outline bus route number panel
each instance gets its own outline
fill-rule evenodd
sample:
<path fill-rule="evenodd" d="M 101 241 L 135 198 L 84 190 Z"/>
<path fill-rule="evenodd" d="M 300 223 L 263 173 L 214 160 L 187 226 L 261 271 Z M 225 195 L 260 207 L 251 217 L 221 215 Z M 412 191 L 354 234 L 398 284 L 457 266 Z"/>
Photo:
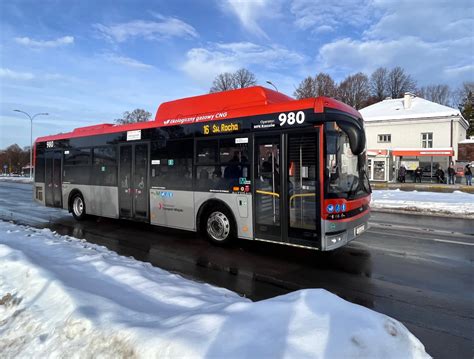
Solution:
<path fill-rule="evenodd" d="M 228 123 L 212 124 L 203 125 L 202 129 L 202 133 L 205 135 L 224 134 L 237 132 L 241 130 L 241 128 L 240 123 L 236 122 L 232 122 Z"/>

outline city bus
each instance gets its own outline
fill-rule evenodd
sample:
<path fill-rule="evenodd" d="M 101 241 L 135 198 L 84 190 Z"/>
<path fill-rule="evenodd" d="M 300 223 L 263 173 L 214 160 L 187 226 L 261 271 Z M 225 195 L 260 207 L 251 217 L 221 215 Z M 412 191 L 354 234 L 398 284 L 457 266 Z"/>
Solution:
<path fill-rule="evenodd" d="M 71 132 L 37 138 L 34 150 L 35 164 L 34 199 L 42 205 L 67 209 L 78 221 L 89 215 L 146 222 L 152 225 L 201 232 L 214 244 L 225 244 L 235 238 L 263 241 L 326 251 L 341 247 L 367 230 L 371 190 L 366 171 L 365 134 L 362 116 L 355 109 L 331 98 L 323 97 L 296 100 L 279 92 L 257 86 L 248 88 L 208 94 L 161 103 L 152 121 L 121 125 L 101 124 L 77 128 Z"/>

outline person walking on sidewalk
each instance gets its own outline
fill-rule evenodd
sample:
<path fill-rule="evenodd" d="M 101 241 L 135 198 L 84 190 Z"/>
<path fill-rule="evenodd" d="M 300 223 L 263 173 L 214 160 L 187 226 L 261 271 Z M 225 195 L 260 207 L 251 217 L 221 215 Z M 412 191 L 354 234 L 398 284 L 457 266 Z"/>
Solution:
<path fill-rule="evenodd" d="M 452 164 L 451 164 L 448 169 L 448 184 L 455 184 L 455 179 L 456 173 L 455 169 L 454 169 Z"/>
<path fill-rule="evenodd" d="M 444 178 L 445 174 L 441 167 L 440 167 L 436 170 L 435 175 L 437 179 L 438 183 L 444 183 Z"/>
<path fill-rule="evenodd" d="M 399 179 L 400 183 L 405 183 L 406 169 L 404 165 L 402 164 L 399 169 Z"/>
<path fill-rule="evenodd" d="M 471 186 L 472 186 L 472 173 L 470 165 L 471 164 L 467 164 L 465 167 L 464 176 L 465 174 L 466 181 L 466 185 Z"/>
<path fill-rule="evenodd" d="M 414 176 L 414 182 L 417 183 L 417 182 L 421 183 L 422 175 L 422 169 L 418 166 L 415 171 Z"/>

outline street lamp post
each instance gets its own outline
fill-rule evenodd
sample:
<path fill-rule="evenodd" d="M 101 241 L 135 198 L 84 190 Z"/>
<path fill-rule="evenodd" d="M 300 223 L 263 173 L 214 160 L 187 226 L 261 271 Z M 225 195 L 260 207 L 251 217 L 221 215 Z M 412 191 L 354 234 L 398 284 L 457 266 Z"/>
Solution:
<path fill-rule="evenodd" d="M 33 177 L 32 164 L 32 158 L 33 152 L 32 154 L 33 148 L 33 139 L 32 135 L 33 121 L 34 118 L 41 115 L 45 115 L 46 116 L 50 114 L 46 113 L 38 113 L 32 116 L 30 116 L 27 112 L 16 109 L 13 111 L 18 112 L 25 114 L 30 120 L 30 164 L 29 162 L 30 168 L 30 179 L 34 178 Z"/>
<path fill-rule="evenodd" d="M 266 83 L 267 83 L 275 88 L 275 89 L 278 93 L 278 90 L 276 86 L 270 81 L 266 81 Z"/>

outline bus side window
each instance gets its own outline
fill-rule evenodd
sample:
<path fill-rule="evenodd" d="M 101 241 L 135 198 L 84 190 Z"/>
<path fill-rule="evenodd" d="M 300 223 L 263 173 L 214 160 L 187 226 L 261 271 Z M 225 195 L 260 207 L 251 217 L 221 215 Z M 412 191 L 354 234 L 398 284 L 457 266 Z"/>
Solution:
<path fill-rule="evenodd" d="M 179 190 L 190 190 L 192 187 L 192 169 L 193 147 L 193 139 L 184 139 L 182 140 L 173 140 L 152 142 L 151 149 L 151 186 Z"/>
<path fill-rule="evenodd" d="M 197 166 L 196 173 L 197 177 L 196 182 L 196 190 L 200 191 L 219 190 L 225 190 L 230 192 L 234 186 L 239 186 L 241 177 L 248 180 L 250 176 L 249 165 L 248 138 L 239 137 L 239 138 L 232 137 L 218 140 L 199 140 L 197 143 L 197 149 L 196 160 Z"/>

